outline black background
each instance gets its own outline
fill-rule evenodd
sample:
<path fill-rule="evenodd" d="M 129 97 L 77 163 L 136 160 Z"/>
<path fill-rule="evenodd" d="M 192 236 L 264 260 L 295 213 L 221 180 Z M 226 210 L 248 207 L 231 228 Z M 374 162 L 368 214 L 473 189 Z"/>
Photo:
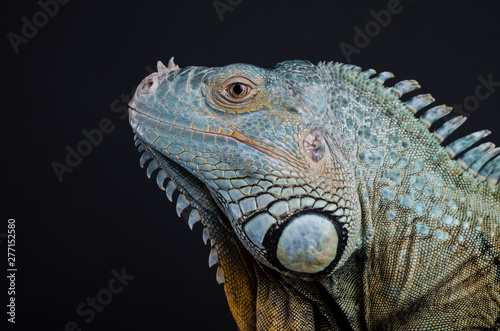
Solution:
<path fill-rule="evenodd" d="M 292 59 L 347 62 L 338 45 L 342 42 L 353 43 L 355 25 L 363 29 L 373 18 L 369 11 L 386 9 L 388 1 L 310 1 L 300 2 L 243 0 L 220 19 L 211 1 L 72 1 L 59 7 L 59 12 L 15 53 L 7 37 L 8 32 L 21 34 L 23 15 L 30 20 L 40 8 L 36 1 L 2 1 L 2 126 L 5 133 L 2 143 L 3 204 L 0 232 L 7 233 L 7 218 L 15 218 L 17 227 L 16 330 L 64 330 L 67 321 L 76 321 L 83 330 L 122 330 L 177 329 L 236 330 L 221 286 L 215 282 L 215 268 L 207 268 L 209 248 L 203 244 L 199 224 L 192 232 L 176 215 L 173 206 L 139 166 L 139 157 L 127 119 L 120 119 L 121 112 L 112 111 L 124 106 L 121 96 L 127 96 L 147 73 L 146 66 L 154 68 L 157 60 L 167 61 L 173 54 L 181 67 L 191 65 L 220 66 L 241 61 L 268 68 L 280 61 Z M 352 55 L 352 63 L 367 68 L 392 71 L 396 76 L 388 85 L 407 79 L 417 79 L 422 86 L 421 93 L 432 93 L 438 104 L 460 103 L 475 91 L 478 75 L 500 81 L 500 35 L 499 8 L 494 1 L 480 2 L 401 0 L 402 12 L 392 16 L 391 22 L 357 54 Z M 110 118 L 115 129 L 70 173 L 65 173 L 60 184 L 51 166 L 54 161 L 65 163 L 66 145 L 75 148 L 84 137 L 81 130 L 97 129 L 102 118 Z M 122 270 L 137 277 L 87 324 L 75 311 L 78 305 L 108 286 L 112 269 Z M 500 144 L 500 90 L 484 100 L 455 137 L 480 129 L 492 129 L 491 141 Z M 1 320 L 6 321 L 7 284 L 0 281 Z M 6 238 L 0 238 L 1 276 L 6 274 Z"/>

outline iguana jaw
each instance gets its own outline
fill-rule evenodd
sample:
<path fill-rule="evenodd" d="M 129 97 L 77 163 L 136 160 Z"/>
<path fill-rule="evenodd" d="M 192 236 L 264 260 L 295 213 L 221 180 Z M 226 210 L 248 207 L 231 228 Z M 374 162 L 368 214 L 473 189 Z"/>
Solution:
<path fill-rule="evenodd" d="M 180 129 L 185 136 L 190 135 L 192 136 L 194 133 L 209 134 L 215 135 L 218 138 L 226 138 L 233 139 L 259 151 L 264 153 L 274 159 L 287 160 L 291 156 L 283 153 L 280 150 L 269 145 L 250 138 L 245 135 L 238 132 L 220 127 L 216 131 L 209 126 L 203 129 L 194 128 L 193 121 L 189 127 L 177 125 L 176 121 L 172 122 L 158 120 L 143 113 L 133 107 L 129 107 L 129 114 L 131 119 L 138 116 L 138 115 L 146 117 L 150 120 L 165 124 L 174 128 Z M 188 134 L 184 134 L 186 130 Z"/>

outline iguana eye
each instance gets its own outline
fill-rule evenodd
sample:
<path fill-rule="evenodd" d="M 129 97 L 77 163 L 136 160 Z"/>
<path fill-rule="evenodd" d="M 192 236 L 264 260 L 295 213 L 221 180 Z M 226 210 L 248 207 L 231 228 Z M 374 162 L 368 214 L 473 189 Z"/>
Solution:
<path fill-rule="evenodd" d="M 238 83 L 233 83 L 227 88 L 227 92 L 234 98 L 242 98 L 249 94 L 250 90 L 252 89 L 248 86 L 244 84 Z"/>
<path fill-rule="evenodd" d="M 236 75 L 228 78 L 216 77 L 207 81 L 206 86 L 206 90 L 207 101 L 217 109 L 223 111 L 245 112 L 259 109 L 251 106 L 254 99 L 259 96 L 259 93 L 262 89 L 262 82 L 254 77 L 256 83 L 251 79 L 241 75 Z"/>
<path fill-rule="evenodd" d="M 252 87 L 247 84 L 240 82 L 236 82 L 228 84 L 224 91 L 227 96 L 226 99 L 231 102 L 236 103 L 237 103 L 246 99 L 248 99 L 246 97 L 250 95 L 252 91 Z"/>
<path fill-rule="evenodd" d="M 248 79 L 244 77 L 239 76 L 235 76 L 227 80 L 215 88 L 215 92 L 214 95 L 216 100 L 223 106 L 230 106 L 238 107 L 245 104 L 251 100 L 255 95 L 257 91 L 256 86 L 253 82 Z"/>

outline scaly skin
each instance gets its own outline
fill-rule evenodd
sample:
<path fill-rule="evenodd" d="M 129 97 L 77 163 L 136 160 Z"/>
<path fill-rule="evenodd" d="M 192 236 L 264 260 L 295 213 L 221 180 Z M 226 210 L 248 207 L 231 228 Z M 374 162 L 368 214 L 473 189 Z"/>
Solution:
<path fill-rule="evenodd" d="M 444 125 L 433 134 L 426 127 L 450 110 L 442 106 L 427 110 L 419 120 L 413 114 L 434 101 L 429 95 L 417 96 L 406 103 L 400 100 L 400 95 L 420 87 L 415 81 L 402 81 L 391 88 L 382 84 L 393 75 L 386 72 L 373 79 L 374 70 L 361 71 L 358 67 L 334 63 L 311 64 L 305 61 L 285 61 L 268 70 L 245 64 L 235 64 L 219 68 L 189 67 L 181 69 L 171 61 L 142 82 L 130 104 L 130 122 L 143 155 L 140 164 L 147 163 L 148 176 L 157 171 L 157 182 L 170 199 L 177 199 L 177 211 L 191 226 L 201 219 L 205 237 L 211 239 L 210 264 L 219 263 L 217 278 L 224 286 L 231 310 L 240 330 L 450 330 L 495 329 L 500 327 L 500 191 L 498 183 L 500 157 L 493 158 L 498 151 L 492 144 L 484 144 L 455 161 L 451 158 L 489 133 L 482 131 L 445 148 L 438 144 L 463 121 L 459 118 Z"/>

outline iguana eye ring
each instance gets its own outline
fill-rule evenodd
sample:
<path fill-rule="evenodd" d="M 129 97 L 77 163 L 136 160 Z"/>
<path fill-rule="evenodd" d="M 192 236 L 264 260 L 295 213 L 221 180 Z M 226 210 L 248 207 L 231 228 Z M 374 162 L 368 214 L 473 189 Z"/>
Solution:
<path fill-rule="evenodd" d="M 258 109 L 252 106 L 252 102 L 261 95 L 263 82 L 258 76 L 249 78 L 241 75 L 233 75 L 235 76 L 223 77 L 218 77 L 214 79 L 208 79 L 205 84 L 204 89 L 205 95 L 210 106 L 220 111 L 240 113 L 257 110 Z"/>
<path fill-rule="evenodd" d="M 219 103 L 224 107 L 239 107 L 249 102 L 257 93 L 256 85 L 251 81 L 244 77 L 239 76 L 235 76 L 228 79 L 221 84 L 215 87 L 214 93 L 215 101 Z"/>

